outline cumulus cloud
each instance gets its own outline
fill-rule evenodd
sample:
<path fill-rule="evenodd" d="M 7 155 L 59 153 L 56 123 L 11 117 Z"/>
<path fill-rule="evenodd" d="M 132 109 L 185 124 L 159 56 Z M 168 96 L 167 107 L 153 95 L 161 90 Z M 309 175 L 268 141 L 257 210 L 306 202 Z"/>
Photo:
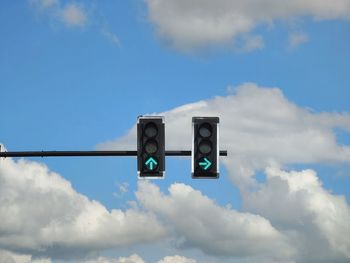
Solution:
<path fill-rule="evenodd" d="M 167 256 L 163 259 L 158 262 L 159 263 L 196 263 L 197 261 L 193 259 L 192 259 L 177 255 L 173 256 Z"/>
<path fill-rule="evenodd" d="M 86 25 L 87 21 L 87 14 L 83 6 L 79 5 L 75 3 L 69 3 L 61 10 L 60 11 L 60 17 L 64 23 L 68 26 L 75 27 L 82 27 Z"/>
<path fill-rule="evenodd" d="M 91 8 L 88 8 L 86 4 L 80 3 L 73 1 L 68 1 L 63 5 L 63 1 L 57 0 L 28 0 L 31 5 L 43 15 L 43 14 L 49 17 L 54 21 L 62 24 L 69 28 L 82 28 L 86 27 L 89 23 L 90 18 L 91 14 Z M 114 45 L 118 47 L 121 47 L 121 42 L 118 36 L 108 28 L 107 25 L 102 26 L 100 31 L 103 36 Z"/>
<path fill-rule="evenodd" d="M 121 257 L 117 259 L 113 259 L 104 257 L 100 257 L 94 260 L 83 261 L 85 262 L 83 263 L 145 263 L 145 261 L 139 256 L 135 254 L 128 257 Z M 194 263 L 198 262 L 196 260 L 177 255 L 173 256 L 167 256 L 157 262 L 159 263 Z"/>
<path fill-rule="evenodd" d="M 83 27 L 87 24 L 88 20 L 88 13 L 85 8 L 83 4 L 78 4 L 75 2 L 69 2 L 64 5 L 58 0 L 29 0 L 29 3 L 43 13 L 46 14 L 56 20 L 61 22 L 68 27 Z"/>
<path fill-rule="evenodd" d="M 221 207 L 198 191 L 189 186 L 178 184 L 170 185 L 169 194 L 161 193 L 159 188 L 151 184 L 140 182 L 137 194 L 139 202 L 148 210 L 152 211 L 173 228 L 181 247 L 195 247 L 208 254 L 232 257 L 247 257 L 249 261 L 264 262 L 347 262 L 350 258 L 350 245 L 348 237 L 350 233 L 350 208 L 343 196 L 336 196 L 324 189 L 315 172 L 311 170 L 296 172 L 284 171 L 278 168 L 288 164 L 325 163 L 350 163 L 350 146 L 338 144 L 333 129 L 338 128 L 350 132 L 350 115 L 346 113 L 316 113 L 309 109 L 302 108 L 287 99 L 278 88 L 262 88 L 252 83 L 247 83 L 237 87 L 230 87 L 228 96 L 215 98 L 181 106 L 158 115 L 165 115 L 166 125 L 166 148 L 184 150 L 191 148 L 191 116 L 220 116 L 220 139 L 221 149 L 228 149 L 228 157 L 221 158 L 233 182 L 240 188 L 243 202 L 243 211 L 239 212 L 227 207 Z M 134 125 L 127 135 L 114 141 L 101 144 L 99 148 L 135 147 L 136 130 Z M 254 178 L 256 171 L 266 169 L 266 183 L 258 183 Z"/>
<path fill-rule="evenodd" d="M 262 184 L 257 192 L 251 192 L 243 194 L 243 200 L 244 206 L 247 210 L 261 215 L 268 219 L 279 231 L 289 236 L 289 239 L 298 251 L 297 262 L 345 262 L 350 260 L 350 208 L 345 200 L 344 196 L 335 196 L 323 188 L 321 183 L 316 174 L 313 170 L 306 170 L 299 172 L 295 171 L 287 172 L 275 167 L 271 167 L 266 170 L 267 179 L 266 183 Z"/>
<path fill-rule="evenodd" d="M 104 257 L 100 257 L 96 259 L 92 260 L 84 261 L 84 263 L 145 263 L 145 262 L 139 255 L 135 254 L 132 255 L 128 257 L 120 257 L 117 259 L 113 259 Z"/>
<path fill-rule="evenodd" d="M 197 102 L 181 106 L 168 111 L 154 114 L 164 115 L 166 122 L 166 148 L 170 150 L 191 150 L 191 116 L 220 116 L 220 148 L 228 151 L 228 157 L 220 158 L 227 168 L 233 182 L 242 189 L 248 187 L 254 186 L 255 182 L 253 177 L 256 171 L 264 169 L 272 164 L 317 163 L 342 163 L 350 161 L 350 146 L 338 145 L 333 129 L 338 128 L 350 131 L 350 115 L 346 113 L 316 113 L 308 109 L 301 108 L 288 100 L 278 88 L 262 88 L 253 83 L 247 83 L 237 87 L 229 89 L 230 95 Z M 100 144 L 97 149 L 136 149 L 136 125 L 125 136 L 112 141 Z"/>
<path fill-rule="evenodd" d="M 246 53 L 250 52 L 254 50 L 260 49 L 264 47 L 264 41 L 262 36 L 260 35 L 252 35 L 246 34 L 239 37 L 237 37 L 236 42 L 234 48 L 235 51 L 241 53 Z"/>
<path fill-rule="evenodd" d="M 146 209 L 152 211 L 165 220 L 170 227 L 172 227 L 178 240 L 180 247 L 191 247 L 198 248 L 208 254 L 219 256 L 251 257 L 258 256 L 269 256 L 279 258 L 289 258 L 294 252 L 284 235 L 278 232 L 270 223 L 270 222 L 261 216 L 249 213 L 241 213 L 232 209 L 218 206 L 214 201 L 205 196 L 200 192 L 187 185 L 181 184 L 174 184 L 169 187 L 169 195 L 161 193 L 159 187 L 148 182 L 139 182 L 138 189 L 136 194 L 139 201 Z"/>
<path fill-rule="evenodd" d="M 250 33 L 259 25 L 270 25 L 276 21 L 290 19 L 297 17 L 309 16 L 318 20 L 325 19 L 348 19 L 350 16 L 350 2 L 346 0 L 325 1 L 321 0 L 306 1 L 298 0 L 287 1 L 273 0 L 254 0 L 250 1 L 226 0 L 219 0 L 215 1 L 207 0 L 170 0 L 166 1 L 156 0 L 147 0 L 149 16 L 150 21 L 154 24 L 158 35 L 164 39 L 172 46 L 183 51 L 192 51 L 196 49 L 235 42 L 240 35 Z"/>
<path fill-rule="evenodd" d="M 280 168 L 286 164 L 303 163 L 350 163 L 350 147 L 338 143 L 333 130 L 337 128 L 350 132 L 350 115 L 346 113 L 318 113 L 300 107 L 288 100 L 278 88 L 262 88 L 253 83 L 248 83 L 229 89 L 229 95 L 189 104 L 158 114 L 165 116 L 167 150 L 187 150 L 191 148 L 191 116 L 220 116 L 221 149 L 228 149 L 228 157 L 221 158 L 232 180 L 241 190 L 243 204 L 240 212 L 228 206 L 221 206 L 201 192 L 188 185 L 177 183 L 170 185 L 167 192 L 162 192 L 158 186 L 146 181 L 139 182 L 136 193 L 137 205 L 133 208 L 123 211 L 116 209 L 109 211 L 98 202 L 90 200 L 75 191 L 68 182 L 41 164 L 24 160 L 0 159 L 0 248 L 26 255 L 59 257 L 63 255 L 75 256 L 75 252 L 83 253 L 138 243 L 150 243 L 165 236 L 175 241 L 178 249 L 187 248 L 197 249 L 208 255 L 239 259 L 248 262 L 346 262 L 350 260 L 350 224 L 350 209 L 344 197 L 335 195 L 324 189 L 314 170 L 296 171 L 285 171 Z M 100 145 L 99 149 L 136 149 L 136 130 L 134 125 L 124 137 Z M 137 254 L 126 258 L 110 259 L 101 257 L 89 262 L 145 262 Z M 173 256 L 163 258 L 161 262 L 189 262 L 196 262 L 192 259 Z M 266 182 L 258 183 L 254 178 L 255 172 L 265 169 Z"/>
<path fill-rule="evenodd" d="M 10 251 L 0 250 L 0 262 L 3 263 L 51 263 L 51 260 L 47 258 L 43 259 L 33 259 L 31 255 L 22 255 L 11 252 Z"/>
<path fill-rule="evenodd" d="M 350 224 L 350 208 L 343 196 L 335 195 L 323 188 L 322 184 L 313 170 L 295 171 L 285 171 L 275 166 L 269 166 L 265 172 L 267 177 L 266 182 L 260 184 L 257 190 L 243 192 L 243 211 L 239 212 L 227 206 L 220 206 L 202 193 L 188 185 L 175 183 L 170 186 L 167 193 L 162 192 L 158 186 L 147 181 L 139 181 L 136 194 L 138 201 L 145 209 L 157 215 L 169 229 L 179 249 L 196 248 L 211 256 L 234 258 L 246 262 L 346 262 L 350 260 Z M 144 262 L 138 255 L 125 258 L 111 259 L 102 257 L 85 263 L 95 263 Z M 195 263 L 197 260 L 176 255 L 164 257 L 158 263 L 182 262 Z"/>
<path fill-rule="evenodd" d="M 350 224 L 350 208 L 343 196 L 337 196 L 324 189 L 315 172 L 311 170 L 286 172 L 277 167 L 270 167 L 266 169 L 267 180 L 255 191 L 247 191 L 243 193 L 243 211 L 239 212 L 229 207 L 223 207 L 218 205 L 212 200 L 190 186 L 177 183 L 170 185 L 168 194 L 161 192 L 157 185 L 147 182 L 139 182 L 138 189 L 136 194 L 139 201 L 146 209 L 152 211 L 165 221 L 172 230 L 180 248 L 196 248 L 210 255 L 248 259 L 248 261 L 265 262 L 347 262 L 350 258 Z"/>
<path fill-rule="evenodd" d="M 78 193 L 73 189 L 70 183 L 55 173 L 48 170 L 46 166 L 36 162 L 31 162 L 21 159 L 17 161 L 8 158 L 0 161 L 0 248 L 10 250 L 19 253 L 48 256 L 53 258 L 72 257 L 77 257 L 97 250 L 123 246 L 158 239 L 165 234 L 165 230 L 161 224 L 152 214 L 133 208 L 124 211 L 116 209 L 109 211 L 101 204 Z"/>

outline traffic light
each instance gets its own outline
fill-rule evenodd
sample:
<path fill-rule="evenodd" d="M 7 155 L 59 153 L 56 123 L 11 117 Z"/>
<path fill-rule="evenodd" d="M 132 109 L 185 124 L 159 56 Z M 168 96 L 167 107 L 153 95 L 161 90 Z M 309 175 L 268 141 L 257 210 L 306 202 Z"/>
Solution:
<path fill-rule="evenodd" d="M 161 116 L 139 116 L 137 124 L 137 150 L 138 170 L 138 174 L 139 178 L 163 178 L 165 171 L 165 129 L 164 118 Z"/>
<path fill-rule="evenodd" d="M 195 178 L 218 178 L 219 176 L 219 117 L 192 117 L 192 177 Z"/>

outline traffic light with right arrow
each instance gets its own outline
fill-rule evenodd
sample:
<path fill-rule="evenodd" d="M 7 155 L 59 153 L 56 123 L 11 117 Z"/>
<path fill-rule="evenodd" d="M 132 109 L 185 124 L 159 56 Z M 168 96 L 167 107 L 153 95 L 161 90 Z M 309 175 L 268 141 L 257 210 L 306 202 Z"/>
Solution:
<path fill-rule="evenodd" d="M 218 178 L 219 176 L 219 117 L 192 117 L 192 177 L 195 178 Z"/>
<path fill-rule="evenodd" d="M 161 116 L 155 116 L 149 117 L 139 116 L 138 118 L 137 129 L 137 150 L 138 170 L 138 174 L 139 178 L 163 178 L 165 171 L 165 129 L 164 118 Z"/>

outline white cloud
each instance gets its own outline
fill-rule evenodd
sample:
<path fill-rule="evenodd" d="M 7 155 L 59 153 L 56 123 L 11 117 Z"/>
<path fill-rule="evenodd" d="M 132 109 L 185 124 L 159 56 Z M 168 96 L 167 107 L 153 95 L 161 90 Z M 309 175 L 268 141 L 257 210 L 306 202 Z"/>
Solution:
<path fill-rule="evenodd" d="M 22 255 L 11 252 L 10 251 L 0 250 L 0 262 L 3 263 L 51 263 L 51 260 L 46 258 L 47 259 L 33 259 L 31 255 Z"/>
<path fill-rule="evenodd" d="M 315 172 L 311 170 L 286 172 L 279 169 L 270 167 L 266 171 L 267 179 L 266 184 L 262 184 L 257 192 L 248 192 L 243 195 L 243 201 L 245 208 L 249 211 L 260 214 L 269 220 L 279 230 L 289 236 L 294 245 L 299 251 L 297 262 L 344 262 L 350 260 L 350 208 L 343 196 L 336 196 L 324 189 Z"/>
<path fill-rule="evenodd" d="M 61 22 L 68 27 L 83 27 L 87 25 L 88 19 L 88 13 L 86 9 L 83 4 L 78 4 L 75 2 L 69 2 L 62 6 L 62 3 L 58 0 L 28 0 L 30 4 L 40 11 L 40 12 L 45 14 L 57 21 Z"/>
<path fill-rule="evenodd" d="M 240 187 L 243 203 L 243 211 L 237 211 L 229 207 L 222 207 L 199 191 L 188 185 L 176 183 L 171 185 L 168 193 L 161 192 L 158 186 L 146 181 L 139 182 L 136 194 L 138 203 L 135 207 L 125 211 L 117 210 L 108 211 L 98 202 L 89 200 L 75 191 L 67 181 L 38 163 L 22 160 L 0 159 L 0 248 L 21 253 L 56 257 L 64 255 L 74 256 L 75 252 L 83 253 L 138 243 L 151 243 L 167 234 L 169 239 L 174 239 L 180 248 L 194 248 L 210 255 L 242 260 L 249 262 L 343 262 L 350 261 L 350 224 L 350 209 L 344 197 L 334 195 L 323 188 L 314 171 L 288 172 L 280 169 L 284 164 L 303 163 L 350 163 L 350 147 L 337 143 L 333 129 L 338 127 L 350 132 L 350 115 L 346 113 L 316 113 L 293 104 L 276 88 L 261 88 L 251 82 L 236 88 L 229 88 L 230 95 L 185 105 L 160 114 L 165 116 L 167 149 L 191 149 L 191 116 L 220 116 L 221 148 L 228 150 L 228 157 L 221 158 L 232 180 Z M 117 140 L 100 145 L 100 148 L 117 149 L 136 149 L 136 131 L 134 126 L 127 135 Z M 143 263 L 143 259 L 136 255 L 125 258 L 109 259 L 102 257 L 90 262 L 128 262 L 133 257 Z M 259 183 L 254 180 L 255 171 L 266 168 L 266 183 Z M 177 259 L 181 256 L 172 256 L 161 260 Z"/>
<path fill-rule="evenodd" d="M 302 44 L 308 42 L 309 38 L 307 34 L 302 32 L 295 32 L 290 34 L 289 35 L 288 40 L 288 44 L 290 48 L 296 48 Z"/>
<path fill-rule="evenodd" d="M 261 256 L 259 257 L 271 256 L 271 258 L 287 258 L 293 255 L 294 251 L 288 244 L 288 240 L 271 225 L 269 221 L 260 216 L 249 213 L 241 213 L 229 208 L 221 207 L 200 192 L 187 185 L 181 184 L 174 184 L 169 187 L 169 195 L 162 194 L 156 185 L 146 182 L 141 181 L 138 185 L 138 190 L 136 194 L 139 202 L 148 210 L 152 211 L 161 217 L 174 232 L 181 247 L 192 247 L 197 248 L 210 255 L 223 256 L 248 257 Z"/>
<path fill-rule="evenodd" d="M 79 5 L 75 3 L 70 3 L 65 6 L 60 12 L 60 16 L 63 21 L 67 26 L 76 27 L 82 27 L 86 25 L 87 21 L 87 14 L 83 7 L 84 6 Z"/>
<path fill-rule="evenodd" d="M 271 164 L 316 163 L 341 163 L 350 161 L 350 146 L 338 145 L 333 129 L 338 128 L 350 131 L 350 115 L 346 113 L 315 113 L 307 109 L 301 108 L 288 100 L 278 88 L 261 88 L 252 83 L 247 83 L 235 88 L 229 88 L 231 95 L 224 97 L 219 97 L 181 106 L 166 112 L 153 114 L 165 115 L 166 125 L 166 148 L 170 150 L 191 150 L 191 116 L 220 116 L 220 139 L 221 149 L 228 150 L 228 157 L 220 158 L 227 168 L 234 183 L 241 188 L 255 185 L 253 177 L 256 171 L 264 169 Z M 98 149 L 136 149 L 136 125 L 125 136 L 99 145 Z"/>
<path fill-rule="evenodd" d="M 220 259 L 230 258 L 242 262 L 345 262 L 350 261 L 350 224 L 350 208 L 343 196 L 337 196 L 324 189 L 315 172 L 310 170 L 286 172 L 277 167 L 266 168 L 267 179 L 265 183 L 261 183 L 256 191 L 244 191 L 242 196 L 243 200 L 243 212 L 237 211 L 227 206 L 223 208 L 199 191 L 185 184 L 175 183 L 170 186 L 167 193 L 161 192 L 158 186 L 147 181 L 139 181 L 137 194 L 138 201 L 145 209 L 154 213 L 161 219 L 168 228 L 178 249 L 196 248 L 211 256 L 216 256 Z M 138 255 L 125 258 L 111 259 L 102 257 L 84 263 L 95 263 L 144 262 Z M 158 263 L 182 262 L 193 263 L 197 260 L 176 255 L 164 257 Z"/>
<path fill-rule="evenodd" d="M 128 257 L 119 257 L 118 259 L 114 259 L 102 257 L 92 260 L 84 261 L 84 263 L 145 263 L 145 261 L 139 256 L 135 254 L 132 255 Z"/>
<path fill-rule="evenodd" d="M 45 166 L 36 162 L 31 162 L 21 159 L 17 161 L 8 158 L 0 161 L 0 248 L 6 249 L 20 253 L 48 256 L 54 258 L 81 256 L 96 250 L 123 246 L 148 241 L 157 240 L 165 234 L 165 230 L 152 214 L 133 208 L 124 211 L 116 209 L 109 211 L 97 201 L 90 200 L 73 189 L 70 183 L 58 175 L 52 172 Z"/>
<path fill-rule="evenodd" d="M 145 261 L 138 255 L 134 254 L 129 257 L 121 257 L 117 259 L 108 258 L 104 257 L 100 257 L 96 259 L 92 260 L 85 261 L 82 263 L 145 263 Z M 167 256 L 157 262 L 159 263 L 194 263 L 198 262 L 196 260 L 177 255 L 173 256 Z"/>
<path fill-rule="evenodd" d="M 192 259 L 177 255 L 173 256 L 167 256 L 163 259 L 158 262 L 159 263 L 196 263 L 197 261 L 193 259 Z"/>
<path fill-rule="evenodd" d="M 139 202 L 148 210 L 152 211 L 156 214 L 171 228 L 180 248 L 197 248 L 209 255 L 247 259 L 248 261 L 265 262 L 347 262 L 350 258 L 350 208 L 343 196 L 337 196 L 324 189 L 315 172 L 311 170 L 287 172 L 275 167 L 269 167 L 266 171 L 267 179 L 266 183 L 262 183 L 256 191 L 243 191 L 243 198 L 244 212 L 239 212 L 227 207 L 221 207 L 200 192 L 187 185 L 176 183 L 169 186 L 169 194 L 162 193 L 157 185 L 146 182 L 139 182 L 138 190 L 136 194 Z"/>
<path fill-rule="evenodd" d="M 198 191 L 189 186 L 178 184 L 170 185 L 169 194 L 164 194 L 153 184 L 141 182 L 137 194 L 139 202 L 147 209 L 158 215 L 172 230 L 182 247 L 195 247 L 210 255 L 244 257 L 257 262 L 285 261 L 308 262 L 347 262 L 350 258 L 350 245 L 348 237 L 350 233 L 350 209 L 344 197 L 333 195 L 323 188 L 314 171 L 308 170 L 301 172 L 286 172 L 274 167 L 281 167 L 288 164 L 325 163 L 350 163 L 350 146 L 338 144 L 333 129 L 338 128 L 350 132 L 350 115 L 346 113 L 316 113 L 308 109 L 301 108 L 287 99 L 278 88 L 261 88 L 251 82 L 229 89 L 230 96 L 220 97 L 181 106 L 158 115 L 165 115 L 166 125 L 166 149 L 185 150 L 191 148 L 191 116 L 220 116 L 220 139 L 221 149 L 228 149 L 228 156 L 221 158 L 232 180 L 241 190 L 245 213 L 239 212 L 227 207 L 221 207 Z M 136 130 L 134 126 L 125 136 L 114 141 L 101 144 L 100 148 L 116 149 L 120 148 L 135 149 Z M 253 179 L 256 171 L 266 169 L 267 181 L 262 184 Z"/>
<path fill-rule="evenodd" d="M 235 50 L 239 52 L 245 53 L 246 52 L 250 52 L 254 50 L 263 48 L 264 46 L 264 41 L 262 36 L 258 35 L 245 35 L 237 39 L 235 47 Z"/>
<path fill-rule="evenodd" d="M 54 21 L 64 24 L 67 28 L 82 28 L 86 27 L 89 23 L 90 18 L 91 14 L 91 8 L 88 8 L 86 4 L 80 3 L 73 1 L 66 1 L 64 5 L 62 2 L 64 1 L 56 0 L 28 0 L 31 5 L 42 14 L 43 14 L 49 17 Z M 121 47 L 121 42 L 117 35 L 110 30 L 107 25 L 102 26 L 100 31 L 103 36 L 107 39 L 114 45 L 118 47 Z"/>
<path fill-rule="evenodd" d="M 275 0 L 254 0 L 250 1 L 228 0 L 170 0 L 166 1 L 154 0 L 147 0 L 150 21 L 155 25 L 157 33 L 172 46 L 183 51 L 192 51 L 200 48 L 226 44 L 231 42 L 235 42 L 237 37 L 243 34 L 250 33 L 259 25 L 269 25 L 274 22 L 285 19 L 285 20 L 297 17 L 310 16 L 318 20 L 323 19 L 348 19 L 350 16 L 350 2 L 346 0 L 323 1 L 323 0 L 304 1 L 300 0 L 285 1 Z"/>

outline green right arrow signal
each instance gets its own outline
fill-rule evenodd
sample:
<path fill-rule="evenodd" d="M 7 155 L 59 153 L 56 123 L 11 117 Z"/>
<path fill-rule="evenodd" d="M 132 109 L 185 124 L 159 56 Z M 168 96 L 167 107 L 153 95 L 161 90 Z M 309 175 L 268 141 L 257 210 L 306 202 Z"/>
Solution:
<path fill-rule="evenodd" d="M 205 160 L 200 162 L 199 161 L 199 165 L 205 170 L 208 170 L 212 164 L 207 158 L 202 159 Z"/>

